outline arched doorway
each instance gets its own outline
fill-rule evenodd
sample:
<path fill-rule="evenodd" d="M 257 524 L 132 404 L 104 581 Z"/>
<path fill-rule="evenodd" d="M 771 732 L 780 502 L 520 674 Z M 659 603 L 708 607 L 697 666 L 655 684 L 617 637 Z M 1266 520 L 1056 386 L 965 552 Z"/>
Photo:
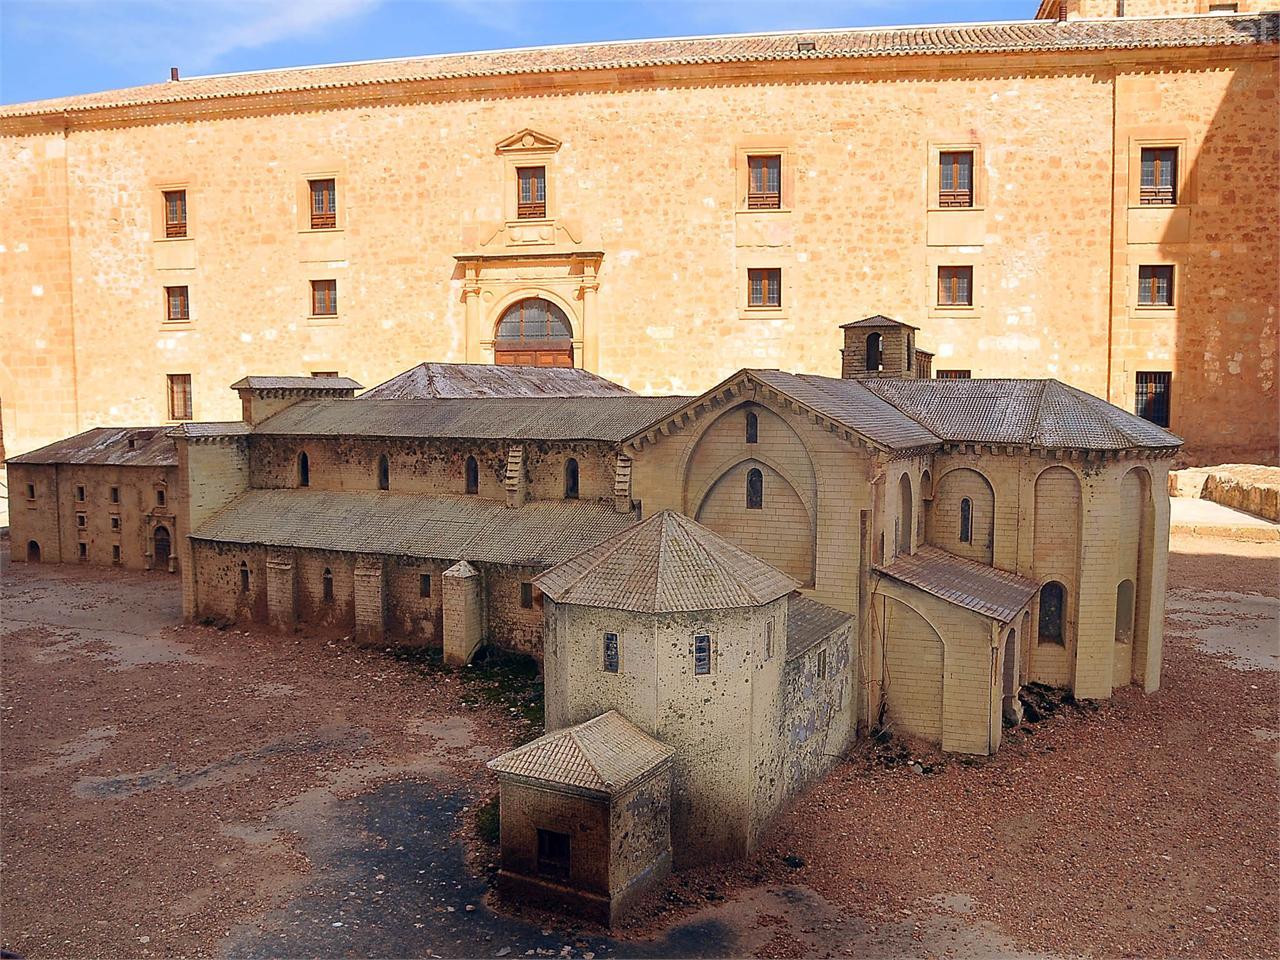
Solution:
<path fill-rule="evenodd" d="M 171 555 L 171 542 L 170 533 L 164 525 L 158 525 L 155 529 L 153 535 L 153 548 L 154 566 L 159 569 L 168 569 Z"/>
<path fill-rule="evenodd" d="M 534 297 L 520 300 L 506 308 L 498 322 L 495 334 L 495 363 L 499 365 L 522 365 L 548 367 L 572 367 L 574 363 L 571 323 L 562 309 L 548 300 Z"/>
<path fill-rule="evenodd" d="M 34 540 L 30 540 L 27 545 L 27 554 L 26 558 L 28 563 L 41 563 L 41 549 L 39 543 Z"/>

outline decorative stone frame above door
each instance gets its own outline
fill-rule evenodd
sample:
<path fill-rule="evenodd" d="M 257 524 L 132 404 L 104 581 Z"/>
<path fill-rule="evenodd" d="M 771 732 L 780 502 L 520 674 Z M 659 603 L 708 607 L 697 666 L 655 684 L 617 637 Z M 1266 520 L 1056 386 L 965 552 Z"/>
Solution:
<path fill-rule="evenodd" d="M 582 238 L 573 234 L 581 232 L 569 230 L 560 217 L 558 181 L 555 159 L 562 145 L 559 140 L 526 127 L 497 143 L 495 151 L 503 161 L 501 184 L 503 221 L 481 245 L 487 247 L 548 246 L 567 241 L 577 244 Z M 543 216 L 520 218 L 518 206 L 519 170 L 529 167 L 543 167 L 545 180 L 545 210 Z"/>

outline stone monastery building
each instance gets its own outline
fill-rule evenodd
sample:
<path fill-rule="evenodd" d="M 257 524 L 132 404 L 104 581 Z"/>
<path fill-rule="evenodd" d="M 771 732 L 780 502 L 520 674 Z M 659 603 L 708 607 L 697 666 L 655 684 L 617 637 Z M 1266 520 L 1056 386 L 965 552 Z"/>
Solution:
<path fill-rule="evenodd" d="M 588 44 L 178 79 L 148 86 L 0 107 L 0 293 L 4 306 L 0 409 L 10 454 L 107 424 L 221 420 L 239 415 L 228 385 L 249 368 L 296 376 L 329 372 L 376 384 L 419 359 L 580 367 L 643 393 L 699 393 L 743 367 L 770 367 L 836 376 L 837 325 L 879 311 L 918 323 L 939 377 L 1030 375 L 1078 387 L 1185 436 L 1184 460 L 1276 462 L 1280 109 L 1276 63 L 1280 26 L 1268 0 L 1046 0 L 1036 12 L 1030 21 Z M 582 444 L 618 444 L 633 424 L 604 417 Z"/>

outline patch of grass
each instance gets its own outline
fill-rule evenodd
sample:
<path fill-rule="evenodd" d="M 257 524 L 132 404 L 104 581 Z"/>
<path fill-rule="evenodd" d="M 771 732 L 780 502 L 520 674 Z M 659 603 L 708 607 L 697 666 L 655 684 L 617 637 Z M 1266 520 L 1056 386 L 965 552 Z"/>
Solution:
<path fill-rule="evenodd" d="M 476 816 L 476 830 L 478 837 L 485 843 L 495 847 L 500 841 L 500 813 L 499 798 L 496 794 L 477 809 Z"/>

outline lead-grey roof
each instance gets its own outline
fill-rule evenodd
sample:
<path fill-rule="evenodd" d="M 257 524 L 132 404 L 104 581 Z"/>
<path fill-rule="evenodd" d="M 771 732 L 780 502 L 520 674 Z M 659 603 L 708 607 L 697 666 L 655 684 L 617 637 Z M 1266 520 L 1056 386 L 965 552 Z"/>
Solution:
<path fill-rule="evenodd" d="M 794 580 L 692 520 L 668 509 L 536 577 L 534 583 L 556 602 L 646 613 L 686 612 L 759 606 L 792 592 L 798 585 Z"/>
<path fill-rule="evenodd" d="M 177 466 L 176 445 L 168 435 L 166 427 L 101 427 L 88 430 L 29 452 L 8 458 L 7 463 L 36 464 L 71 464 L 151 467 Z M 132 449 L 129 444 L 131 438 L 135 442 Z"/>
<path fill-rule="evenodd" d="M 1011 622 L 1023 610 L 1040 587 L 1036 581 L 951 554 L 936 547 L 926 546 L 918 548 L 915 554 L 897 556 L 890 564 L 875 566 L 877 571 L 946 601 L 996 620 L 1002 624 Z"/>
<path fill-rule="evenodd" d="M 863 381 L 841 379 L 804 374 L 794 374 L 776 370 L 748 370 L 750 374 L 767 385 L 874 442 L 890 449 L 907 449 L 937 445 L 942 441 L 937 435 L 872 392 Z"/>
<path fill-rule="evenodd" d="M 571 558 L 635 523 L 634 515 L 616 513 L 611 504 L 576 500 L 539 501 L 508 509 L 504 503 L 470 496 L 424 496 L 376 491 L 332 491 L 309 489 L 248 490 L 193 531 L 193 539 L 222 542 L 528 566 L 549 566 Z"/>
<path fill-rule="evenodd" d="M 687 402 L 687 397 L 647 397 L 623 395 L 617 396 L 562 398 L 532 397 L 496 398 L 452 398 L 366 402 L 359 400 L 320 400 L 300 401 L 254 427 L 253 434 L 273 436 L 342 436 L 530 440 L 593 440 L 618 442 Z"/>
<path fill-rule="evenodd" d="M 231 385 L 230 389 L 237 390 L 243 389 L 258 390 L 303 390 L 333 392 L 352 391 L 363 387 L 360 383 L 350 378 L 342 377 L 286 376 L 247 376 Z"/>
<path fill-rule="evenodd" d="M 828 637 L 839 628 L 853 619 L 853 615 L 807 597 L 797 592 L 792 594 L 788 601 L 786 651 L 788 658 L 798 656 Z"/>
<path fill-rule="evenodd" d="M 359 399 L 365 400 L 486 397 L 568 397 L 634 395 L 631 390 L 581 368 L 552 368 L 512 365 L 441 363 L 424 362 L 363 393 Z"/>
<path fill-rule="evenodd" d="M 947 442 L 1013 444 L 1049 448 L 1070 448 L 1092 450 L 1117 450 L 1131 448 L 1177 448 L 1182 441 L 1166 430 L 1087 393 L 1054 380 L 990 379 L 940 380 L 876 379 L 865 381 L 866 389 L 881 397 Z"/>
<path fill-rule="evenodd" d="M 553 732 L 491 760 L 486 766 L 501 776 L 534 781 L 553 786 L 568 787 L 608 796 L 617 795 L 668 761 L 674 754 L 674 749 L 648 735 L 616 711 L 609 711 L 583 723 Z"/>

